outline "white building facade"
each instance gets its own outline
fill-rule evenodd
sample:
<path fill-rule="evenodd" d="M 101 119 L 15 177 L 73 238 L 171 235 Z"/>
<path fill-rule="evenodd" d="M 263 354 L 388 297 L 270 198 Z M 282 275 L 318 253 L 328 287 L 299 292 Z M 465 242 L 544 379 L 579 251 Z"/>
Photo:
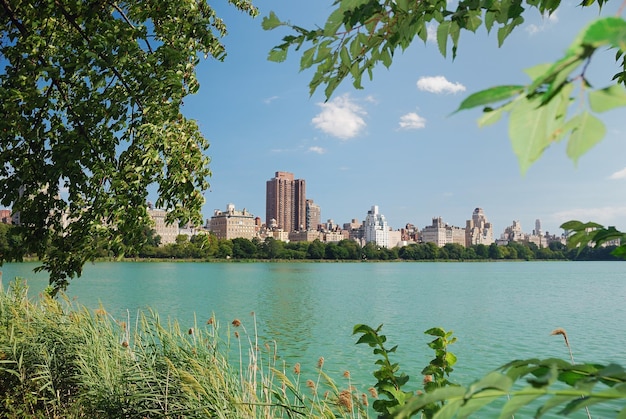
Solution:
<path fill-rule="evenodd" d="M 368 213 L 363 225 L 364 231 L 364 237 L 365 243 L 375 242 L 378 246 L 388 248 L 389 246 L 389 228 L 384 215 L 380 214 L 379 211 L 378 206 L 374 205 Z"/>

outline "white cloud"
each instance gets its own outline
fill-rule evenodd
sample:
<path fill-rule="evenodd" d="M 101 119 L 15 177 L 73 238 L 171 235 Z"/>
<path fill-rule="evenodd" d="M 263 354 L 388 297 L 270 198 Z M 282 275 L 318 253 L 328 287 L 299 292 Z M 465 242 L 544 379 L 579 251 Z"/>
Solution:
<path fill-rule="evenodd" d="M 318 154 L 322 154 L 326 153 L 326 149 L 325 149 L 321 147 L 315 146 L 310 146 L 308 150 L 309 152 L 313 152 Z"/>
<path fill-rule="evenodd" d="M 401 116 L 399 124 L 401 129 L 405 130 L 418 129 L 425 128 L 426 123 L 426 119 L 420 116 L 416 112 L 412 112 Z"/>
<path fill-rule="evenodd" d="M 559 20 L 557 13 L 557 11 L 556 11 L 551 14 L 547 15 L 548 14 L 544 14 L 544 18 L 548 18 L 546 19 L 551 23 L 557 23 Z"/>
<path fill-rule="evenodd" d="M 531 35 L 533 35 L 543 30 L 543 28 L 538 26 L 534 24 L 530 24 L 524 29 Z"/>
<path fill-rule="evenodd" d="M 278 99 L 278 96 L 271 96 L 271 97 L 264 99 L 264 103 L 267 104 L 271 104 L 274 100 Z"/>
<path fill-rule="evenodd" d="M 346 140 L 355 137 L 366 127 L 366 123 L 363 118 L 367 113 L 346 94 L 325 103 L 318 103 L 322 110 L 319 114 L 312 119 L 313 125 L 324 132 L 341 139 Z"/>
<path fill-rule="evenodd" d="M 555 24 L 558 23 L 559 19 L 557 13 L 555 12 L 551 14 L 544 13 L 542 17 L 542 21 L 541 25 L 532 24 L 528 25 L 525 29 L 531 36 L 543 31 Z"/>
<path fill-rule="evenodd" d="M 427 41 L 433 42 L 436 43 L 437 41 L 437 25 L 431 22 L 427 26 Z"/>
<path fill-rule="evenodd" d="M 554 220 L 562 223 L 563 222 L 571 220 L 576 220 L 584 222 L 593 221 L 605 225 L 613 225 L 617 222 L 623 223 L 624 217 L 626 217 L 626 206 L 618 207 L 606 206 L 608 207 L 588 208 L 581 208 L 568 210 L 557 212 L 553 215 Z"/>
<path fill-rule="evenodd" d="M 618 171 L 614 173 L 609 176 L 609 179 L 613 180 L 622 179 L 626 179 L 626 168 L 623 169 Z"/>
<path fill-rule="evenodd" d="M 466 87 L 459 83 L 453 83 L 449 81 L 443 76 L 436 76 L 432 77 L 422 77 L 417 81 L 417 85 L 418 89 L 429 92 L 438 94 L 449 93 L 456 93 L 461 92 L 466 90 Z"/>

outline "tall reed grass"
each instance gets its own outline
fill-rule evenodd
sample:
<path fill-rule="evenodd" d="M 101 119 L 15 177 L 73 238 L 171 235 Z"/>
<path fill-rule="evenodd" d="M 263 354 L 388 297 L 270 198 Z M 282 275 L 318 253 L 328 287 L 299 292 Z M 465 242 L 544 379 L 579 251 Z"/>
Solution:
<path fill-rule="evenodd" d="M 361 394 L 353 387 L 347 371 L 341 379 L 341 387 L 323 369 L 323 358 L 318 363 L 316 376 L 306 379 L 301 377 L 299 363 L 290 368 L 284 360 L 279 360 L 277 345 L 273 342 L 259 343 L 254 313 L 251 320 L 254 330 L 248 333 L 243 322 L 234 319 L 223 332 L 214 316 L 200 325 L 197 320 L 191 328 L 183 328 L 174 320 L 162 321 L 156 312 L 148 310 L 116 320 L 102 307 L 92 311 L 63 297 L 58 300 L 42 295 L 35 299 L 29 299 L 25 282 L 17 279 L 5 289 L 0 283 L 0 418 L 278 418 L 315 417 L 368 418 L 368 396 Z"/>

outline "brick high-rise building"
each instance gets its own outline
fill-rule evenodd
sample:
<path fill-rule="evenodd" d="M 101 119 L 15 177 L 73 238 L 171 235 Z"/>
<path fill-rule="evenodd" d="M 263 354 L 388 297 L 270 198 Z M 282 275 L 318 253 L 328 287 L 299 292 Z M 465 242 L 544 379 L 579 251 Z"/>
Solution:
<path fill-rule="evenodd" d="M 288 233 L 295 231 L 305 230 L 307 225 L 306 212 L 306 188 L 305 181 L 301 179 L 294 179 L 294 174 L 287 172 L 276 172 L 274 178 L 267 181 L 266 186 L 266 224 L 268 228 L 276 227 Z"/>
<path fill-rule="evenodd" d="M 321 223 L 321 210 L 319 205 L 315 204 L 312 199 L 307 199 L 306 202 L 307 210 L 306 225 L 306 229 L 313 231 L 318 230 L 318 227 Z"/>

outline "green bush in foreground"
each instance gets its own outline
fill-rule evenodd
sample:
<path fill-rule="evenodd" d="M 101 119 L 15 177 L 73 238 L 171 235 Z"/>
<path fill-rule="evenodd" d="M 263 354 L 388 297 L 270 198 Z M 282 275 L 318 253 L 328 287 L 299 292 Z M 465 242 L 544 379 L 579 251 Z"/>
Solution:
<path fill-rule="evenodd" d="M 213 317 L 202 327 L 194 327 L 183 331 L 176 322 L 164 325 L 155 312 L 139 313 L 132 326 L 129 318 L 124 321 L 115 321 L 102 307 L 93 312 L 65 300 L 60 302 L 44 295 L 34 302 L 27 297 L 27 288 L 18 280 L 6 290 L 0 286 L 0 418 L 154 418 L 158 417 L 187 418 L 365 417 L 361 396 L 348 386 L 346 390 L 339 389 L 319 366 L 317 381 L 301 392 L 299 371 L 293 374 L 298 380 L 289 380 L 284 366 L 277 366 L 276 350 L 266 345 L 263 350 L 258 347 L 255 337 L 249 337 L 239 320 L 234 321 L 230 331 L 238 342 L 239 361 L 229 362 L 229 354 L 237 351 L 237 347 L 219 337 L 219 326 Z M 250 351 L 243 353 L 241 341 L 247 338 Z"/>
<path fill-rule="evenodd" d="M 447 418 L 485 417 L 514 418 L 516 413 L 537 418 L 549 413 L 565 416 L 583 411 L 591 419 L 590 406 L 602 404 L 603 412 L 602 417 L 626 418 L 626 371 L 620 365 L 578 364 L 555 358 L 542 360 L 536 359 L 516 360 L 498 368 L 468 386 L 456 385 L 447 379 L 457 358 L 448 350 L 448 346 L 456 341 L 452 334 L 440 328 L 429 329 L 424 333 L 436 337 L 427 345 L 435 351 L 435 357 L 422 371 L 424 378 L 424 391 L 413 393 L 401 390 L 410 378 L 405 374 L 399 372 L 399 364 L 391 362 L 389 356 L 397 350 L 395 346 L 389 349 L 385 347 L 386 337 L 380 333 L 381 326 L 375 329 L 365 325 L 356 325 L 353 333 L 362 334 L 357 343 L 365 343 L 374 348 L 373 353 L 380 358 L 375 362 L 380 368 L 373 373 L 377 380 L 376 387 L 385 398 L 374 402 L 373 408 L 379 413 L 379 418 L 398 418 L 420 417 L 440 419 Z M 551 334 L 563 336 L 569 350 L 567 335 L 563 329 L 557 329 Z M 483 409 L 490 406 L 489 414 Z"/>

